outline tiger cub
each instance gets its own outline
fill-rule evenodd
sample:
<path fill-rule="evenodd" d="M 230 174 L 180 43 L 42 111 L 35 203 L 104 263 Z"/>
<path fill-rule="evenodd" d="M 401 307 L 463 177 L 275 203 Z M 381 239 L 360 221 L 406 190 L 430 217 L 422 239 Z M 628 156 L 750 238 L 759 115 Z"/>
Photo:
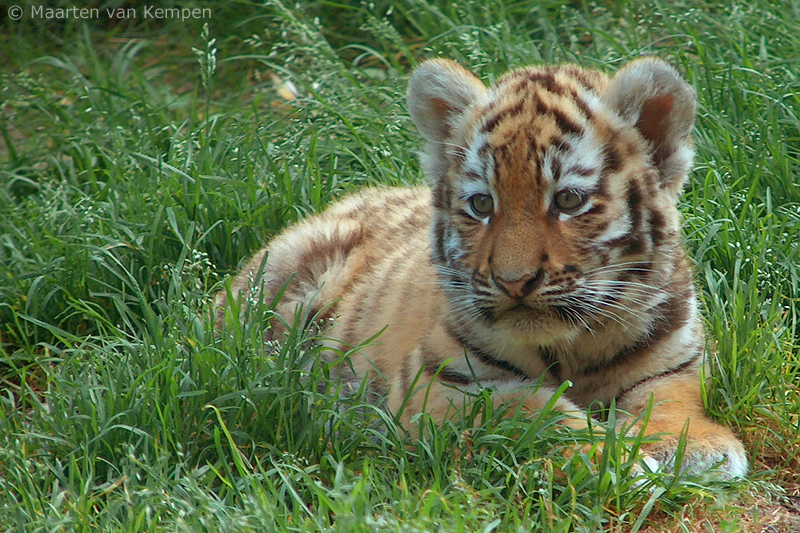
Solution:
<path fill-rule="evenodd" d="M 465 400 L 463 390 L 479 385 L 492 387 L 497 400 L 516 402 L 529 411 L 542 408 L 559 385 L 569 379 L 571 386 L 557 402 L 557 409 L 580 412 L 595 400 L 616 405 L 634 417 L 654 402 L 646 434 L 665 434 L 644 452 L 664 468 L 672 467 L 680 433 L 688 420 L 688 442 L 681 468 L 697 473 L 719 463 L 723 477 L 745 476 L 748 467 L 744 449 L 732 432 L 706 418 L 701 397 L 700 367 L 703 363 L 704 337 L 690 265 L 682 249 L 677 201 L 694 158 L 691 137 L 696 108 L 695 92 L 670 65 L 652 57 L 632 62 L 612 77 L 572 65 L 527 67 L 508 73 L 489 88 L 456 62 L 437 59 L 424 62 L 412 74 L 407 93 L 409 112 L 425 144 L 421 159 L 429 187 L 366 190 L 343 199 L 324 212 L 287 229 L 255 256 L 233 282 L 231 294 L 239 299 L 257 284 L 274 293 L 292 277 L 276 310 L 289 322 L 300 304 L 338 323 L 330 334 L 344 351 L 386 329 L 351 362 L 358 376 L 373 375 L 373 385 L 406 425 L 422 409 L 441 421 Z M 545 384 L 534 392 L 519 390 L 542 379 Z M 228 296 L 221 294 L 217 300 L 221 320 Z M 266 255 L 261 278 L 254 280 Z"/>

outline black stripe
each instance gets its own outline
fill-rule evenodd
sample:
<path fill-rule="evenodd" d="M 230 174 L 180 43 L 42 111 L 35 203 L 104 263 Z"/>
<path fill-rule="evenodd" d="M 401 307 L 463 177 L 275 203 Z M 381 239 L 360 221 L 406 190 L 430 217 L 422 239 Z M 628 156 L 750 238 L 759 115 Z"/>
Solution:
<path fill-rule="evenodd" d="M 497 176 L 503 173 L 499 171 L 502 167 L 500 163 L 508 161 L 512 161 L 515 159 L 515 155 L 507 144 L 495 147 L 492 154 L 495 172 Z"/>
<path fill-rule="evenodd" d="M 448 327 L 446 331 L 454 339 L 472 354 L 476 356 L 482 363 L 498 368 L 524 378 L 530 378 L 523 371 L 506 361 L 500 359 L 494 355 L 479 348 L 469 341 L 461 334 Z"/>
<path fill-rule="evenodd" d="M 621 274 L 627 277 L 621 281 L 627 281 L 631 279 L 647 278 L 652 272 L 652 266 L 653 266 L 651 262 L 637 262 L 635 265 L 627 268 Z"/>
<path fill-rule="evenodd" d="M 401 375 L 400 373 L 402 392 L 404 393 L 409 390 L 411 382 L 410 374 L 411 358 L 407 356 L 401 369 Z"/>
<path fill-rule="evenodd" d="M 618 151 L 611 143 L 607 143 L 604 147 L 604 161 L 606 170 L 611 173 L 618 173 L 622 166 L 622 159 Z"/>
<path fill-rule="evenodd" d="M 445 381 L 461 385 L 468 385 L 474 383 L 474 382 L 470 377 L 446 367 L 441 368 L 441 364 L 433 360 L 426 360 L 424 367 L 425 373 L 432 377 L 434 376 L 441 381 Z M 424 353 L 422 357 L 426 357 Z"/>
<path fill-rule="evenodd" d="M 561 131 L 578 135 L 583 135 L 583 128 L 579 125 L 571 118 L 566 115 L 561 109 L 552 109 L 550 112 Z"/>
<path fill-rule="evenodd" d="M 537 100 L 536 103 L 536 114 L 539 115 L 544 115 L 548 113 L 549 109 L 541 100 Z"/>
<path fill-rule="evenodd" d="M 475 308 L 478 313 L 480 318 L 487 323 L 492 324 L 496 321 L 497 317 L 496 316 L 493 308 L 485 305 L 476 305 Z"/>
<path fill-rule="evenodd" d="M 432 205 L 435 209 L 448 211 L 450 206 L 450 201 L 449 192 L 448 188 L 440 182 L 432 191 Z"/>
<path fill-rule="evenodd" d="M 627 362 L 630 357 L 640 356 L 648 351 L 647 349 L 657 344 L 670 334 L 684 327 L 688 321 L 688 307 L 692 296 L 685 291 L 680 291 L 675 296 L 655 307 L 653 311 L 657 317 L 654 321 L 655 326 L 645 334 L 634 344 L 620 351 L 611 358 L 599 364 L 584 368 L 581 372 L 584 376 L 603 372 L 617 365 Z"/>
<path fill-rule="evenodd" d="M 662 214 L 654 210 L 649 213 L 649 219 L 651 238 L 654 246 L 656 247 L 661 246 L 671 233 L 665 231 L 666 221 Z"/>
<path fill-rule="evenodd" d="M 433 240 L 434 240 L 432 249 L 433 251 L 433 261 L 436 263 L 442 264 L 446 262 L 444 243 L 444 232 L 445 230 L 443 218 L 435 213 L 434 218 Z"/>
<path fill-rule="evenodd" d="M 458 163 L 462 163 L 466 161 L 467 156 L 465 147 L 460 146 L 456 146 L 448 145 L 448 150 L 444 153 L 449 153 Z"/>
<path fill-rule="evenodd" d="M 575 165 L 565 172 L 568 174 L 576 174 L 585 177 L 590 177 L 595 174 L 595 169 L 579 165 Z"/>
<path fill-rule="evenodd" d="M 583 115 L 590 121 L 594 119 L 594 114 L 588 106 L 586 102 L 580 97 L 577 90 L 573 89 L 570 92 L 574 104 Z"/>
<path fill-rule="evenodd" d="M 618 402 L 622 400 L 625 395 L 640 386 L 646 383 L 681 373 L 693 364 L 703 353 L 702 348 L 697 350 L 695 354 L 689 359 L 673 368 L 652 376 L 640 380 L 633 385 L 616 394 L 616 399 Z"/>
<path fill-rule="evenodd" d="M 585 70 L 574 65 L 563 65 L 559 67 L 560 71 L 577 80 L 584 88 L 593 90 L 596 89 L 596 82 L 590 78 L 587 74 L 594 71 Z"/>
<path fill-rule="evenodd" d="M 590 215 L 589 214 L 597 216 L 605 213 L 606 209 L 606 204 L 595 203 L 595 205 L 584 214 Z M 605 226 L 603 230 L 608 226 L 608 222 L 604 222 Z"/>
<path fill-rule="evenodd" d="M 573 145 L 566 140 L 561 140 L 556 146 L 554 142 L 551 146 L 555 145 L 558 152 L 563 154 L 567 154 L 573 151 Z"/>
<path fill-rule="evenodd" d="M 642 210 L 644 209 L 642 193 L 638 182 L 632 181 L 628 183 L 626 198 L 628 210 L 630 214 L 632 222 L 632 227 L 630 231 L 621 241 L 625 246 L 623 253 L 629 255 L 635 255 L 643 253 L 646 248 L 645 242 L 645 237 L 642 226 L 643 222 Z"/>
<path fill-rule="evenodd" d="M 562 166 L 560 158 L 554 158 L 552 161 L 551 168 L 553 175 L 553 181 L 557 183 L 562 176 Z"/>
<path fill-rule="evenodd" d="M 641 213 L 639 208 L 642 202 L 642 197 L 641 190 L 638 183 L 635 180 L 628 183 L 626 199 L 628 209 L 631 214 L 633 221 L 633 229 L 635 230 L 640 228 L 641 220 Z"/>
<path fill-rule="evenodd" d="M 483 133 L 488 133 L 494 130 L 500 121 L 519 115 L 523 107 L 524 101 L 520 100 L 515 104 L 499 111 L 487 122 L 482 126 L 481 131 Z"/>
<path fill-rule="evenodd" d="M 528 146 L 527 153 L 525 156 L 525 160 L 534 161 L 535 167 L 539 169 L 540 162 L 537 153 L 537 144 L 535 139 L 530 139 Z"/>
<path fill-rule="evenodd" d="M 566 87 L 558 83 L 555 78 L 555 73 L 552 69 L 543 71 L 533 72 L 529 75 L 529 79 L 541 86 L 550 92 L 559 95 L 564 95 L 566 91 Z"/>
<path fill-rule="evenodd" d="M 524 77 L 516 76 L 509 80 L 509 84 L 511 81 L 515 82 L 514 84 L 509 86 L 509 88 L 503 90 L 510 94 L 518 94 L 527 91 L 527 86 L 530 82 L 530 80 Z"/>
<path fill-rule="evenodd" d="M 540 356 L 543 362 L 557 382 L 561 382 L 561 368 L 560 363 L 551 347 L 540 347 Z"/>

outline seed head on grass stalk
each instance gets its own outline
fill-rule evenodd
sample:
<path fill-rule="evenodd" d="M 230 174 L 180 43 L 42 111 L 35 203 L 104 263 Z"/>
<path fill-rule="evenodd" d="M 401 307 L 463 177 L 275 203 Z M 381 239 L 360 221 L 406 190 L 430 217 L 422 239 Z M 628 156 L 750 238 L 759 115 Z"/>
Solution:
<path fill-rule="evenodd" d="M 206 118 L 210 117 L 210 103 L 213 86 L 213 75 L 216 69 L 216 56 L 217 50 L 215 46 L 216 38 L 210 38 L 209 24 L 205 23 L 200 37 L 206 42 L 204 50 L 192 47 L 192 51 L 196 56 L 200 69 L 201 82 L 205 92 L 206 100 Z M 206 124 L 208 134 L 209 123 Z"/>

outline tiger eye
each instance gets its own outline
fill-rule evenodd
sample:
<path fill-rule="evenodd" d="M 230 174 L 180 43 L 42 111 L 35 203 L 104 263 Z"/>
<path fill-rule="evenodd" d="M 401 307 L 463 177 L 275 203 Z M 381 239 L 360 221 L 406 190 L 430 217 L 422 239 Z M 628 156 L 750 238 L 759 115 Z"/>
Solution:
<path fill-rule="evenodd" d="M 476 215 L 480 217 L 486 217 L 492 214 L 494 209 L 493 204 L 493 200 L 490 195 L 480 194 L 476 194 L 470 198 L 470 206 Z"/>
<path fill-rule="evenodd" d="M 560 210 L 567 211 L 575 210 L 584 204 L 586 197 L 580 193 L 567 189 L 556 194 L 554 199 L 556 207 Z"/>

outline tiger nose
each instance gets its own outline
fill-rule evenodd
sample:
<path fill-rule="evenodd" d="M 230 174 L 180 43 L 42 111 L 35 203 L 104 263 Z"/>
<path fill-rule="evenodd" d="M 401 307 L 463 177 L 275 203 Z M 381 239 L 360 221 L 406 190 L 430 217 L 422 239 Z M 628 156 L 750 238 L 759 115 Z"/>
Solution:
<path fill-rule="evenodd" d="M 515 298 L 527 297 L 542 281 L 544 277 L 544 269 L 541 268 L 534 273 L 529 273 L 514 281 L 507 281 L 498 276 L 493 277 L 495 284 L 508 295 Z"/>

